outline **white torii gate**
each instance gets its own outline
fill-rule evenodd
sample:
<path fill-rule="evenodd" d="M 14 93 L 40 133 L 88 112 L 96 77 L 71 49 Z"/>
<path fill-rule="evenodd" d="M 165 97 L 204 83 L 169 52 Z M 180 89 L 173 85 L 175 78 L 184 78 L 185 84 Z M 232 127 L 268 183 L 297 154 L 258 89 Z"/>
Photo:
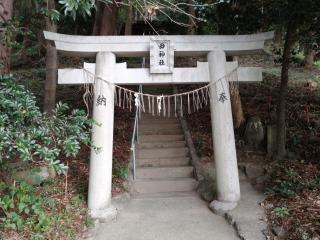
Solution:
<path fill-rule="evenodd" d="M 95 146 L 101 147 L 101 152 L 91 151 L 90 161 L 88 206 L 92 217 L 104 217 L 108 214 L 115 214 L 111 204 L 112 170 L 113 131 L 114 117 L 114 85 L 106 83 L 123 84 L 173 84 L 214 82 L 219 79 L 223 78 L 219 84 L 211 84 L 210 89 L 210 104 L 217 188 L 217 199 L 210 204 L 216 210 L 229 210 L 234 208 L 240 199 L 240 191 L 232 114 L 230 101 L 220 102 L 217 97 L 216 92 L 225 92 L 226 98 L 230 99 L 228 79 L 223 77 L 238 66 L 238 62 L 226 62 L 226 56 L 236 56 L 259 53 L 263 51 L 265 41 L 273 38 L 273 32 L 248 35 L 224 36 L 129 36 L 76 36 L 66 35 L 49 32 L 44 32 L 45 38 L 54 42 L 57 49 L 64 54 L 74 56 L 96 56 L 96 64 L 83 64 L 86 70 L 107 81 L 97 81 L 94 87 L 107 98 L 106 105 L 100 105 L 94 104 L 93 119 L 101 124 L 93 126 L 92 140 Z M 81 84 L 88 83 L 84 76 L 84 69 L 58 69 L 59 84 Z M 125 63 L 116 64 L 116 56 L 134 57 L 139 56 L 147 56 L 150 51 L 151 69 L 144 68 L 136 69 L 128 69 Z M 208 62 L 198 62 L 197 68 L 173 68 L 173 53 L 177 56 L 207 56 Z M 262 81 L 262 69 L 255 67 L 241 67 L 237 69 L 238 81 Z M 168 58 L 164 58 L 163 66 L 154 66 L 155 62 L 160 60 L 154 51 L 154 42 L 163 42 Z M 98 100 L 96 95 L 93 103 Z"/>

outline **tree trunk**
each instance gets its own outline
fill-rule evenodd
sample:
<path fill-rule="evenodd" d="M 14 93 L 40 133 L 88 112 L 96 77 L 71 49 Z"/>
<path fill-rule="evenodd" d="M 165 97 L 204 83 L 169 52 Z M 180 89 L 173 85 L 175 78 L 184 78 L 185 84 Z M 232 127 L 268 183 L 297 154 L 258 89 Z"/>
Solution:
<path fill-rule="evenodd" d="M 3 0 L 1 1 L 0 2 L 0 15 L 2 19 L 2 20 L 7 21 L 12 19 L 13 9 L 13 0 Z"/>
<path fill-rule="evenodd" d="M 295 20 L 290 20 L 287 26 L 287 30 L 285 38 L 285 42 L 283 54 L 283 58 L 281 74 L 281 81 L 279 94 L 278 98 L 277 113 L 277 154 L 276 156 L 278 160 L 284 157 L 286 153 L 285 125 L 286 115 L 286 99 L 288 88 L 288 84 L 290 61 L 290 56 L 292 48 L 295 42 L 294 36 L 297 29 L 296 28 Z"/>
<path fill-rule="evenodd" d="M 230 96 L 231 100 L 232 112 L 234 124 L 234 126 L 236 129 L 242 126 L 242 125 L 245 121 L 244 113 L 243 111 L 240 93 L 238 84 L 234 82 L 230 82 Z"/>
<path fill-rule="evenodd" d="M 99 35 L 100 31 L 101 23 L 102 14 L 104 6 L 105 5 L 101 5 L 104 4 L 98 1 L 96 4 L 95 20 L 94 23 L 92 34 L 94 36 Z"/>
<path fill-rule="evenodd" d="M 281 27 L 279 27 L 275 30 L 274 45 L 276 49 L 279 49 L 281 45 L 282 35 Z"/>
<path fill-rule="evenodd" d="M 128 1 L 129 5 L 127 9 L 127 17 L 125 25 L 125 35 L 132 35 L 132 30 L 133 14 L 133 8 L 131 0 Z"/>
<path fill-rule="evenodd" d="M 0 42 L 0 62 L 2 66 L 0 70 L 1 74 L 8 74 L 10 71 L 10 60 L 11 50 L 9 45 L 8 47 L 6 42 L 2 42 L 1 44 Z M 5 21 L 3 22 L 9 21 L 12 19 L 13 11 L 13 0 L 2 0 L 0 3 L 0 13 L 1 21 Z M 5 32 L 0 33 L 3 34 L 5 34 Z"/>
<path fill-rule="evenodd" d="M 307 68 L 312 68 L 312 67 L 314 63 L 314 51 L 312 47 L 313 46 L 307 46 L 305 50 L 304 66 Z"/>
<path fill-rule="evenodd" d="M 118 7 L 116 3 L 114 2 L 111 4 L 107 4 L 109 5 L 104 4 L 103 8 L 103 12 L 102 12 L 100 28 L 99 35 L 116 35 L 117 23 Z"/>
<path fill-rule="evenodd" d="M 189 24 L 188 30 L 188 34 L 190 35 L 194 35 L 196 32 L 196 21 L 194 17 L 196 16 L 196 14 L 195 7 L 193 5 L 195 4 L 194 0 L 188 0 L 189 7 L 188 12 L 191 16 L 188 17 L 188 26 Z"/>
<path fill-rule="evenodd" d="M 53 109 L 54 109 L 56 100 L 56 90 L 57 74 L 58 60 L 57 55 L 57 51 L 55 47 L 51 46 L 49 42 L 47 40 L 46 47 L 46 71 L 45 90 L 44 103 L 43 110 L 49 114 L 51 114 Z M 57 25 L 52 22 L 51 22 L 49 18 L 46 18 L 46 30 L 49 31 L 53 32 L 57 32 Z M 48 10 L 56 9 L 55 8 L 55 1 L 53 0 L 47 0 L 47 4 Z"/>

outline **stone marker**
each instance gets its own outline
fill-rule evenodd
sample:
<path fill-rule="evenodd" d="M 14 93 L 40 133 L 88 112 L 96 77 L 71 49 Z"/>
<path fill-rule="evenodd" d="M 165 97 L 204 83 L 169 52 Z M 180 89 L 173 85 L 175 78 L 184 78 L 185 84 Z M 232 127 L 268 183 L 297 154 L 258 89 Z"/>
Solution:
<path fill-rule="evenodd" d="M 275 125 L 268 125 L 267 128 L 267 151 L 269 156 L 272 156 L 277 150 L 277 126 Z M 286 135 L 285 138 L 286 140 Z"/>
<path fill-rule="evenodd" d="M 260 117 L 256 116 L 249 118 L 247 123 L 244 135 L 245 141 L 248 146 L 252 146 L 256 148 L 257 148 L 261 147 L 264 141 L 265 136 L 264 131 L 265 133 L 264 128 L 262 123 Z"/>
<path fill-rule="evenodd" d="M 42 167 L 38 167 L 26 170 L 22 170 L 12 173 L 11 179 L 16 181 L 20 181 L 22 180 L 31 185 L 39 185 L 44 182 L 50 179 L 54 179 L 56 175 L 56 174 L 55 170 L 46 166 L 40 166 Z"/>

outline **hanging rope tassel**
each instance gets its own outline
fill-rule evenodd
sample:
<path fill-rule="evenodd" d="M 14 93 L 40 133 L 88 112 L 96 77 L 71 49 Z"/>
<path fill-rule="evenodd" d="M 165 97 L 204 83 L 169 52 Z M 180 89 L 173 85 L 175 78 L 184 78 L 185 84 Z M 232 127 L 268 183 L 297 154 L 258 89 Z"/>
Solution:
<path fill-rule="evenodd" d="M 114 92 L 114 105 L 117 106 L 117 100 L 118 102 L 117 95 L 117 87 L 115 87 Z"/>
<path fill-rule="evenodd" d="M 164 95 L 162 98 L 163 100 L 163 116 L 166 117 L 166 103 Z"/>
<path fill-rule="evenodd" d="M 183 117 L 183 98 L 182 100 L 183 96 L 182 94 L 180 97 L 180 101 L 182 101 L 180 103 L 181 107 L 180 105 L 181 109 L 181 117 Z"/>
<path fill-rule="evenodd" d="M 126 108 L 129 108 L 129 101 L 130 103 L 129 95 L 128 91 L 126 91 Z"/>
<path fill-rule="evenodd" d="M 119 95 L 118 107 L 121 107 L 121 88 L 119 88 L 119 92 L 118 97 Z"/>
<path fill-rule="evenodd" d="M 169 108 L 171 108 L 170 103 L 170 95 L 168 98 L 168 116 L 170 119 L 170 113 L 171 109 Z"/>
<path fill-rule="evenodd" d="M 140 99 L 139 95 L 141 95 L 139 93 L 135 93 L 134 96 L 135 98 L 134 103 L 135 101 L 135 106 L 138 110 L 140 113 L 140 107 L 141 103 L 140 105 Z"/>
<path fill-rule="evenodd" d="M 188 110 L 188 114 L 191 114 L 190 99 L 190 96 L 189 95 L 191 94 L 187 94 L 187 98 Z M 182 98 L 182 95 L 181 96 Z"/>
<path fill-rule="evenodd" d="M 130 95 L 129 94 L 130 98 L 130 106 L 129 104 L 130 108 L 130 113 L 132 110 L 132 92 L 129 93 Z"/>
<path fill-rule="evenodd" d="M 86 106 L 87 112 L 87 116 L 91 115 L 90 114 L 90 109 L 89 104 L 92 100 L 92 93 L 89 91 L 93 89 L 91 89 L 89 84 L 90 78 L 89 74 L 85 71 L 83 71 L 83 76 L 85 80 L 84 89 L 85 87 L 85 93 L 83 95 L 83 100 Z"/>
<path fill-rule="evenodd" d="M 145 112 L 145 108 L 144 101 L 143 94 L 140 94 L 141 102 L 142 111 Z"/>
<path fill-rule="evenodd" d="M 195 92 L 191 93 L 193 94 L 193 111 L 196 112 L 196 103 Z"/>
<path fill-rule="evenodd" d="M 199 93 L 199 91 L 196 92 L 197 98 L 197 111 L 200 111 L 198 110 L 202 108 L 202 106 L 201 99 Z"/>
<path fill-rule="evenodd" d="M 123 110 L 125 108 L 126 100 L 126 90 L 124 90 L 123 93 L 123 105 L 122 103 Z"/>
<path fill-rule="evenodd" d="M 161 113 L 162 106 L 161 102 L 162 100 L 162 96 L 157 96 L 157 112 L 159 116 Z"/>
<path fill-rule="evenodd" d="M 154 116 L 154 97 L 152 97 L 152 116 Z"/>
<path fill-rule="evenodd" d="M 206 104 L 207 106 L 208 102 L 210 96 L 209 91 L 209 87 L 207 87 L 205 92 L 206 96 Z"/>
<path fill-rule="evenodd" d="M 177 103 L 176 94 L 174 97 L 175 111 L 175 117 L 177 117 Z"/>
<path fill-rule="evenodd" d="M 204 100 L 205 97 L 204 94 L 204 90 L 207 88 L 202 88 L 201 91 L 201 100 L 202 98 L 201 102 L 202 100 L 202 105 L 206 106 L 205 102 L 205 98 Z"/>

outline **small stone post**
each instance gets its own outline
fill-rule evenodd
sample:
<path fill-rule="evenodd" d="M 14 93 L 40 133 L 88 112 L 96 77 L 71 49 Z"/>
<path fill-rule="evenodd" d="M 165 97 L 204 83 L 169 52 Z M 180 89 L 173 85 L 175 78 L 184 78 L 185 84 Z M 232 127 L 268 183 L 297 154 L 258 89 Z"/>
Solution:
<path fill-rule="evenodd" d="M 235 144 L 233 123 L 229 87 L 228 79 L 223 79 L 210 87 L 210 100 L 211 120 L 213 141 L 216 175 L 217 191 L 218 199 L 210 203 L 210 207 L 216 212 L 219 213 L 230 210 L 236 207 L 237 203 L 240 199 L 240 191 L 238 170 Z M 211 82 L 214 82 L 226 75 L 226 57 L 225 52 L 221 50 L 219 50 L 208 53 L 209 73 Z"/>
<path fill-rule="evenodd" d="M 97 124 L 94 124 L 92 131 L 92 139 L 94 146 L 98 147 L 99 151 L 91 150 L 90 162 L 89 181 L 88 203 L 89 213 L 93 218 L 109 218 L 115 215 L 116 213 L 115 209 L 111 207 L 112 168 L 113 137 L 114 115 L 114 85 L 109 84 L 106 82 L 99 80 L 99 77 L 112 83 L 114 81 L 116 64 L 116 59 L 114 54 L 109 52 L 98 52 L 96 58 L 96 68 L 95 73 L 96 77 L 94 89 L 93 118 Z"/>

